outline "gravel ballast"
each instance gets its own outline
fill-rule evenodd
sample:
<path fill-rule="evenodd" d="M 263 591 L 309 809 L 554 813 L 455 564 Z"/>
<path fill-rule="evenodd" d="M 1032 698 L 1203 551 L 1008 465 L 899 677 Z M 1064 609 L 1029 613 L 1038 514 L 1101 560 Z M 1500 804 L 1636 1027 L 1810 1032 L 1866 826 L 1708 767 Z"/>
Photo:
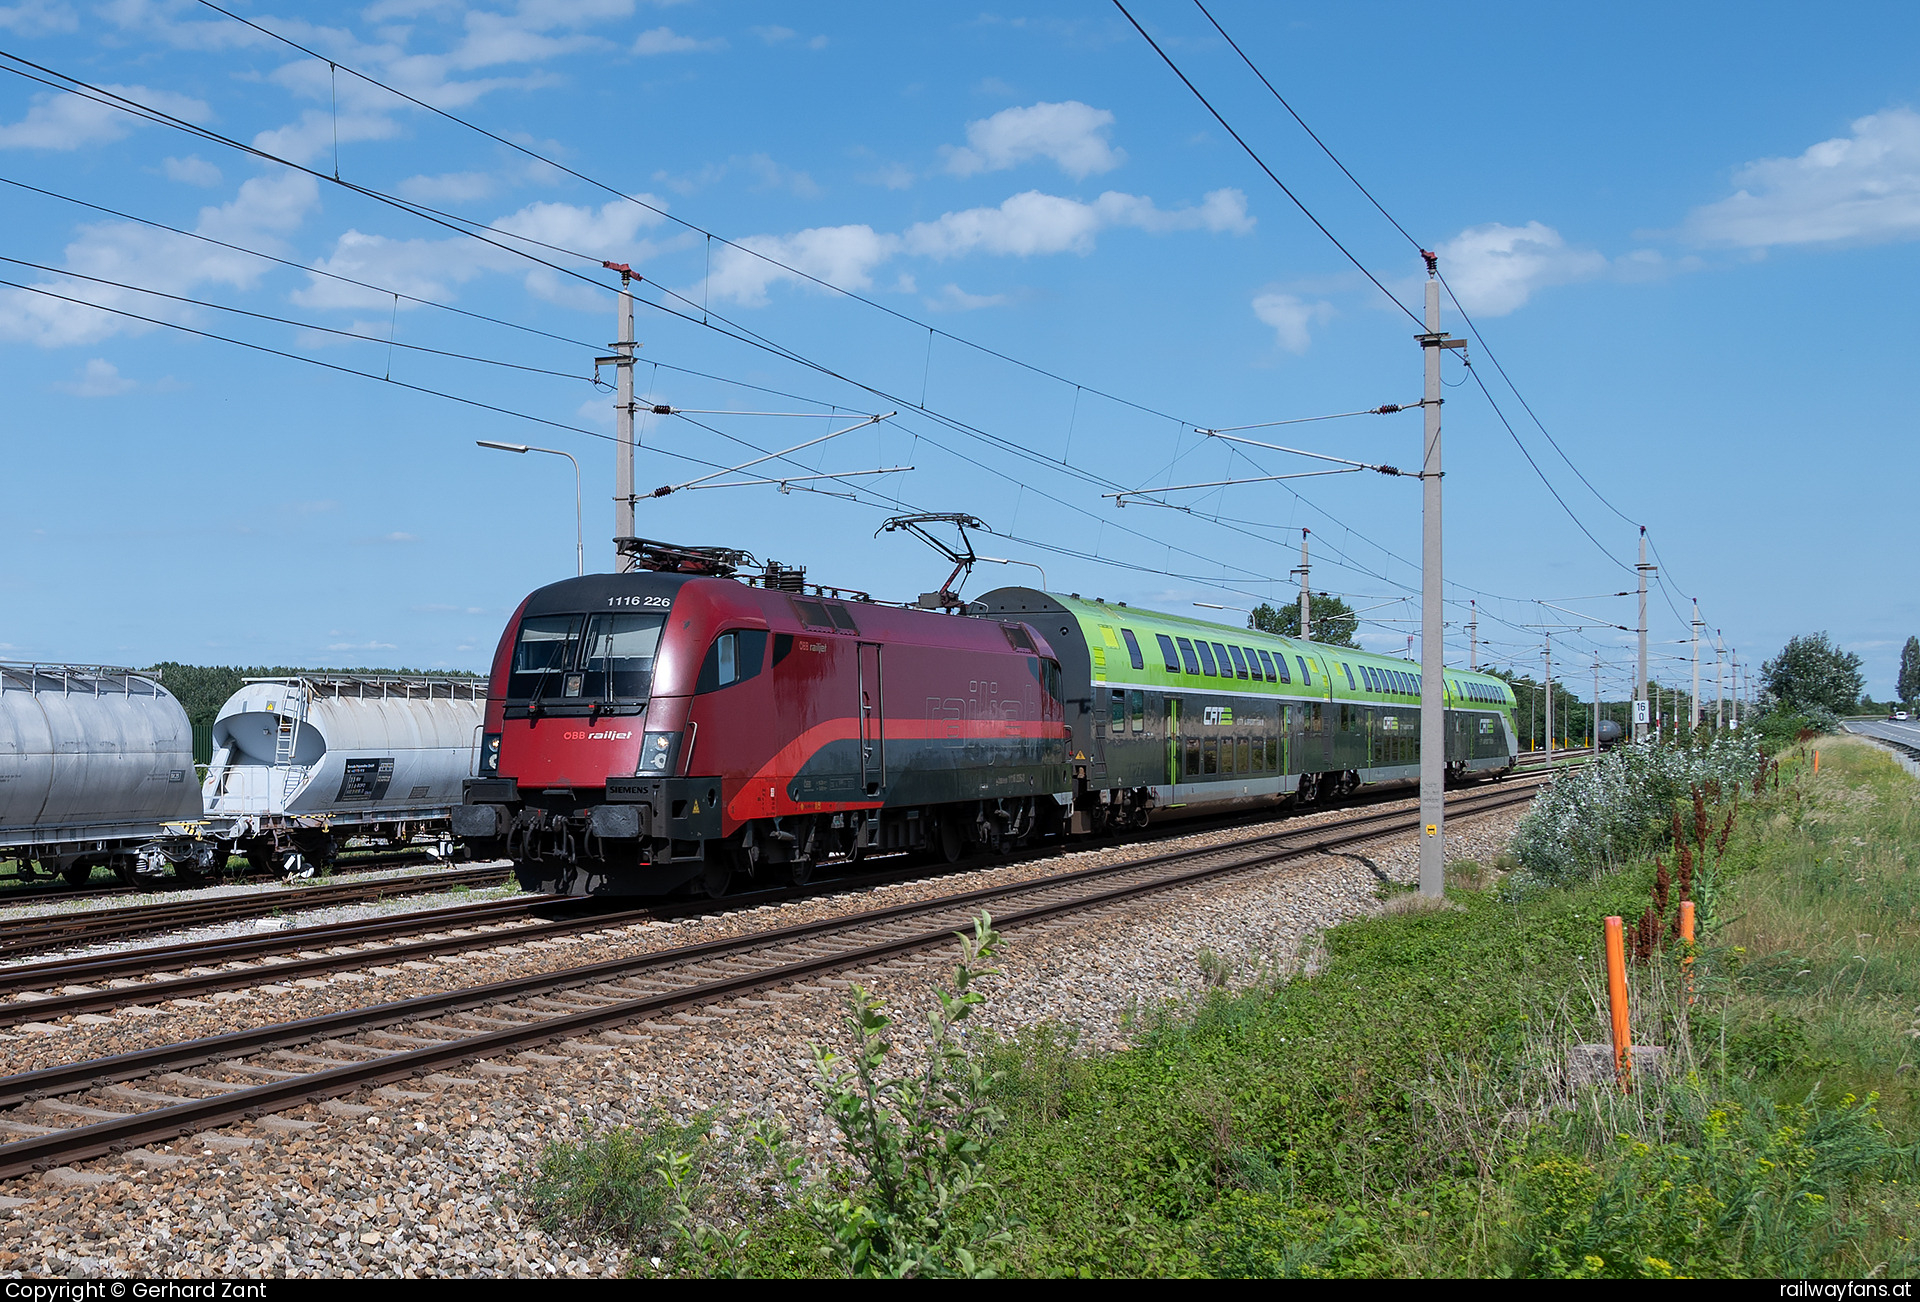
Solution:
<path fill-rule="evenodd" d="M 622 1252 L 544 1235 L 517 1192 L 516 1175 L 549 1143 L 666 1111 L 682 1118 L 711 1107 L 727 1118 L 780 1114 L 815 1170 L 832 1160 L 836 1141 L 811 1085 L 811 1042 L 840 1040 L 844 981 L 856 979 L 888 1004 L 905 1036 L 919 1026 L 953 954 L 919 955 L 571 1043 L 237 1125 L 171 1144 L 0 1184 L 0 1272 L 36 1275 L 603 1275 L 623 1268 Z M 1404 833 L 1351 847 L 1351 854 L 1294 861 L 1010 931 L 978 1025 L 1005 1033 L 1049 1019 L 1076 1029 L 1082 1048 L 1124 1047 L 1144 1011 L 1190 1004 L 1220 979 L 1235 986 L 1306 961 L 1323 929 L 1380 908 L 1381 877 L 1408 883 L 1418 875 L 1418 842 Z M 13 1071 L 516 975 L 1091 866 L 1249 835 L 1245 827 L 1010 864 L 854 893 L 593 934 L 539 951 L 480 951 L 434 971 L 354 974 L 196 1009 L 160 1009 L 23 1037 L 5 1046 Z M 1522 808 L 1449 822 L 1450 857 L 1488 863 L 1505 850 Z M 1341 815 L 1287 821 L 1288 830 Z"/>

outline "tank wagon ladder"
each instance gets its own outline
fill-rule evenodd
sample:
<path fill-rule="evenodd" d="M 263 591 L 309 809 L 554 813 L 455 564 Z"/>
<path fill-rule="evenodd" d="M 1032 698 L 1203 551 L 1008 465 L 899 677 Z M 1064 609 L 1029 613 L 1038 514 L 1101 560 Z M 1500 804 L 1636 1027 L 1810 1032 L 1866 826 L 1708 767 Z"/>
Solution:
<path fill-rule="evenodd" d="M 282 797 L 283 804 L 294 796 L 306 780 L 306 766 L 297 766 L 292 762 L 297 752 L 300 726 L 306 712 L 308 692 L 304 679 L 296 683 L 291 703 L 293 708 L 280 716 L 276 738 L 275 767 L 284 772 Z"/>

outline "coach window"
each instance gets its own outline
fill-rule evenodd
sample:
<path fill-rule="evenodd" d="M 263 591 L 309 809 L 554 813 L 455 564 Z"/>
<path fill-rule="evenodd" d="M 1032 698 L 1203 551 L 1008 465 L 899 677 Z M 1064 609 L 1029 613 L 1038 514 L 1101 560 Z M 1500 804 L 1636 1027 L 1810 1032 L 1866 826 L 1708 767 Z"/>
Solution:
<path fill-rule="evenodd" d="M 1126 645 L 1131 665 L 1136 670 L 1144 670 L 1144 657 L 1139 642 L 1133 631 L 1122 627 L 1121 635 Z"/>
<path fill-rule="evenodd" d="M 1248 667 L 1250 678 L 1256 681 L 1261 681 L 1264 677 L 1258 658 L 1257 652 L 1251 647 L 1242 648 Z"/>
<path fill-rule="evenodd" d="M 1162 634 L 1155 634 L 1161 652 L 1166 670 L 1171 673 L 1179 673 L 1181 668 L 1173 641 L 1169 636 Z"/>
<path fill-rule="evenodd" d="M 1177 639 L 1181 659 L 1188 674 L 1199 675 L 1201 671 L 1199 662 L 1195 655 L 1193 643 L 1183 637 Z"/>
<path fill-rule="evenodd" d="M 1216 775 L 1218 771 L 1218 739 L 1212 735 L 1202 739 L 1202 749 L 1203 775 Z"/>
<path fill-rule="evenodd" d="M 1271 663 L 1273 667 L 1269 672 L 1269 680 L 1276 680 L 1277 670 L 1277 681 L 1281 683 L 1290 684 L 1292 680 L 1284 652 L 1271 655 Z M 1263 663 L 1267 658 L 1269 653 L 1262 651 Z"/>
<path fill-rule="evenodd" d="M 763 669 L 768 633 L 763 630 L 735 630 L 720 634 L 711 646 L 702 664 L 695 686 L 696 693 L 708 693 L 756 676 Z"/>
<path fill-rule="evenodd" d="M 1124 691 L 1119 689 L 1111 689 L 1110 712 L 1111 731 L 1117 733 L 1123 731 L 1126 723 L 1126 699 Z"/>
<path fill-rule="evenodd" d="M 1201 768 L 1201 739 L 1196 735 L 1188 735 L 1185 740 L 1185 774 L 1190 777 L 1200 776 Z"/>
<path fill-rule="evenodd" d="M 1145 720 L 1145 696 L 1144 691 L 1129 691 L 1128 708 L 1130 720 L 1130 731 L 1134 733 L 1144 732 Z"/>
<path fill-rule="evenodd" d="M 1228 649 L 1238 678 L 1247 679 L 1251 676 L 1240 646 L 1229 646 Z"/>
<path fill-rule="evenodd" d="M 1209 644 L 1203 640 L 1195 639 L 1194 643 L 1202 668 L 1202 672 L 1208 676 L 1217 676 L 1218 671 Z"/>
<path fill-rule="evenodd" d="M 1311 671 L 1303 657 L 1296 655 L 1295 660 L 1301 672 L 1303 685 L 1308 686 L 1312 685 Z"/>
<path fill-rule="evenodd" d="M 1234 671 L 1229 658 L 1227 647 L 1216 642 L 1211 644 L 1215 652 L 1221 676 L 1228 678 L 1234 678 Z"/>
<path fill-rule="evenodd" d="M 1242 735 L 1237 738 L 1238 762 L 1238 770 L 1243 773 L 1253 771 L 1255 765 L 1252 758 L 1253 748 L 1251 737 Z"/>
<path fill-rule="evenodd" d="M 1357 686 L 1355 682 L 1351 666 L 1346 662 L 1342 662 L 1342 668 L 1348 681 L 1350 690 L 1357 690 Z"/>

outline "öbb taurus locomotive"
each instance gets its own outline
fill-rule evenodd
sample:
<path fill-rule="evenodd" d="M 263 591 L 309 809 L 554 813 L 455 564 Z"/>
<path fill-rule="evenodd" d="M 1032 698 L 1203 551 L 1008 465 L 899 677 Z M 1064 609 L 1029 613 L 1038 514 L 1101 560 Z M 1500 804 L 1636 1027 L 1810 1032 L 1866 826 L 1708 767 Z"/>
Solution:
<path fill-rule="evenodd" d="M 1026 588 L 996 589 L 958 613 L 890 605 L 801 583 L 791 569 L 736 579 L 725 562 L 679 550 L 664 569 L 569 579 L 531 593 L 508 624 L 494 657 L 478 777 L 469 781 L 452 826 L 476 857 L 509 856 L 527 888 L 569 894 L 722 894 L 739 879 L 801 883 L 822 865 L 894 850 L 920 850 L 951 862 L 974 848 L 1004 848 L 1043 836 L 1101 833 L 1159 818 L 1317 798 L 1418 776 L 1418 666 L 1386 657 Z M 1517 755 L 1510 694 L 1496 677 L 1448 672 L 1445 746 L 1452 779 L 1507 771 Z"/>

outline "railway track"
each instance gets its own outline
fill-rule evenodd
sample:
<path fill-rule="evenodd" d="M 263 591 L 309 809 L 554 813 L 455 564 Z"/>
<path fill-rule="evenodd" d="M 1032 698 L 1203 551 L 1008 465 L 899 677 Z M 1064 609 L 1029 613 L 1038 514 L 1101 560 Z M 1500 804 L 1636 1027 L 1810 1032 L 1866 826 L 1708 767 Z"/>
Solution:
<path fill-rule="evenodd" d="M 535 896 L 283 930 L 267 934 L 188 943 L 0 968 L 0 988 L 13 992 L 14 999 L 0 1004 L 0 1027 L 198 996 L 219 991 L 318 976 L 324 973 L 428 959 L 506 944 L 517 944 L 688 916 L 714 910 L 713 900 L 666 904 L 547 920 L 532 917 L 535 911 L 574 911 L 591 905 L 578 901 Z M 726 897 L 720 907 L 734 909 L 865 889 L 956 872 L 956 866 L 914 866 Z M 1303 834 L 1309 829 L 1292 829 L 1238 842 L 1246 846 Z M 142 980 L 186 968 L 199 969 L 185 978 Z M 1394 817 L 1385 813 L 1355 817 L 1349 827 Z M 423 935 L 416 943 L 396 946 L 387 942 Z M 80 983 L 112 982 L 113 988 L 101 990 Z M 1533 791 L 1536 783 L 1503 789 Z M 65 987 L 58 995 L 35 993 Z"/>
<path fill-rule="evenodd" d="M 285 875 L 277 870 L 265 872 L 220 870 L 193 880 L 172 878 L 136 885 L 70 886 L 60 882 L 0 878 L 0 907 L 15 905 L 160 893 L 170 888 L 183 890 L 280 880 Z M 336 860 L 327 873 L 329 879 L 431 862 L 448 862 L 426 851 L 412 850 L 397 852 L 375 852 Z"/>
<path fill-rule="evenodd" d="M 173 929 L 260 917 L 293 910 L 468 887 L 499 885 L 510 876 L 505 866 L 492 866 L 364 881 L 334 882 L 288 888 L 284 890 L 192 899 L 114 909 L 88 909 L 13 920 L 0 925 L 0 957 L 81 941 L 95 943 Z"/>
<path fill-rule="evenodd" d="M 1418 810 L 1396 810 L 1087 869 L 553 971 L 0 1078 L 0 1137 L 0 1179 L 122 1150 L 471 1063 L 497 1074 L 524 1071 L 483 1061 L 558 1041 L 576 1053 L 605 1052 L 616 1046 L 578 1042 L 579 1035 L 620 1036 L 615 1027 L 639 1021 L 643 1032 L 673 1034 L 690 1008 L 824 977 L 946 943 L 981 909 L 991 910 L 1002 930 L 1027 925 L 1419 829 Z M 1460 793 L 1449 801 L 1451 818 L 1496 812 L 1531 800 L 1532 786 Z M 356 1105 L 332 1105 L 357 1115 Z"/>

